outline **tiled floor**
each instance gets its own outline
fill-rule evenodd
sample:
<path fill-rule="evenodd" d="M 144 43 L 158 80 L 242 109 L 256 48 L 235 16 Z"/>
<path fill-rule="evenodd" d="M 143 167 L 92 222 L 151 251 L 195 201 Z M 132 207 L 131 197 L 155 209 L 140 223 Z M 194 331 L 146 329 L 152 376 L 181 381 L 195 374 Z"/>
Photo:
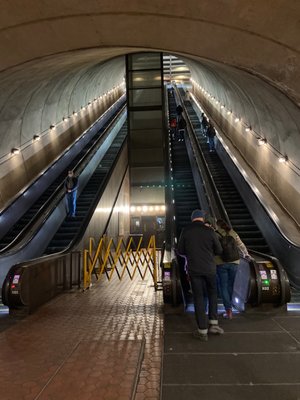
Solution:
<path fill-rule="evenodd" d="M 126 280 L 121 282 L 114 280 L 110 283 L 103 280 L 84 293 L 79 292 L 63 295 L 42 307 L 34 314 L 16 323 L 11 325 L 1 318 L 0 322 L 7 327 L 0 332 L 0 400 L 72 400 L 99 399 L 104 400 L 131 399 L 134 391 L 136 400 L 158 400 L 160 391 L 160 377 L 162 346 L 162 291 L 155 292 L 151 280 L 144 282 L 136 278 L 133 282 Z"/>
<path fill-rule="evenodd" d="M 36 313 L 21 320 L 11 321 L 1 315 L 0 323 L 0 400 L 160 400 L 162 355 L 163 359 L 161 400 L 262 400 L 269 398 L 275 400 L 300 400 L 300 313 L 247 314 L 234 316 L 233 321 L 221 321 L 226 333 L 220 337 L 209 337 L 208 343 L 199 342 L 191 336 L 195 326 L 194 315 L 181 313 L 181 308 L 176 309 L 162 305 L 162 291 L 155 292 L 151 280 L 144 282 L 138 279 L 132 282 L 128 280 L 121 282 L 114 280 L 110 283 L 103 280 L 84 293 L 78 292 L 62 295 L 39 309 Z"/>
<path fill-rule="evenodd" d="M 174 311 L 169 314 L 165 313 L 165 333 L 162 380 L 162 400 L 264 400 L 269 398 L 273 400 L 300 400 L 300 313 L 294 313 L 282 311 L 268 313 L 250 313 L 242 315 L 236 315 L 232 321 L 224 320 L 220 322 L 225 331 L 224 335 L 218 336 L 209 336 L 208 342 L 200 342 L 192 336 L 192 331 L 196 328 L 193 314 L 182 314 Z"/>

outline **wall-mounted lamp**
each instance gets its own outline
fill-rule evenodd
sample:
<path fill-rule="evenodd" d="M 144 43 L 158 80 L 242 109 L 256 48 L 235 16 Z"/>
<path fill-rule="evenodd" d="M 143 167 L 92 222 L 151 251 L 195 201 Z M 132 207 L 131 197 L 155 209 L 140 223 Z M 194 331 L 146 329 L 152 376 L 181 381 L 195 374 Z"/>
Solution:
<path fill-rule="evenodd" d="M 227 115 L 229 115 L 233 112 L 229 110 L 228 110 L 227 113 Z"/>
<path fill-rule="evenodd" d="M 259 138 L 258 141 L 258 145 L 261 146 L 266 144 L 267 142 L 268 141 L 264 138 Z"/>
<path fill-rule="evenodd" d="M 246 127 L 245 130 L 247 132 L 251 131 L 251 125 L 250 127 Z"/>
<path fill-rule="evenodd" d="M 77 112 L 73 111 L 73 115 L 76 116 L 77 116 Z"/>
<path fill-rule="evenodd" d="M 40 136 L 38 135 L 34 135 L 33 137 L 33 141 L 39 141 L 40 140 Z"/>
<path fill-rule="evenodd" d="M 51 124 L 50 126 L 50 130 L 51 130 L 55 129 L 55 125 Z"/>
<path fill-rule="evenodd" d="M 282 163 L 287 163 L 288 161 L 288 157 L 286 156 L 280 156 L 279 158 L 279 162 Z"/>
<path fill-rule="evenodd" d="M 236 117 L 234 121 L 237 123 L 240 121 L 240 118 Z"/>
<path fill-rule="evenodd" d="M 20 149 L 18 148 L 12 148 L 11 150 L 11 154 L 15 154 L 13 155 L 18 154 L 20 153 Z"/>

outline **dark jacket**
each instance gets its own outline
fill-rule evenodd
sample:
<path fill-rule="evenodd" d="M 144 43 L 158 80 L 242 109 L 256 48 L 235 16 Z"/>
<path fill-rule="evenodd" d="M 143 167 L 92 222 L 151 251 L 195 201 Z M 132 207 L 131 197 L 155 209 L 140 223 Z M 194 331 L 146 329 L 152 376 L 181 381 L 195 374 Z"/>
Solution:
<path fill-rule="evenodd" d="M 180 130 L 185 129 L 187 124 L 186 125 L 186 120 L 181 116 L 178 121 L 178 129 Z"/>
<path fill-rule="evenodd" d="M 183 110 L 182 106 L 181 105 L 177 105 L 176 110 L 176 112 L 178 116 L 182 114 Z"/>
<path fill-rule="evenodd" d="M 216 134 L 214 127 L 211 125 L 209 125 L 206 133 L 207 137 L 213 138 Z"/>
<path fill-rule="evenodd" d="M 216 273 L 216 266 L 214 260 L 214 255 L 222 255 L 222 248 L 219 240 L 212 228 L 205 226 L 203 222 L 199 221 L 194 221 L 183 229 L 180 236 L 178 247 L 179 254 L 187 256 L 188 266 L 188 271 L 190 275 L 208 275 Z"/>
<path fill-rule="evenodd" d="M 72 177 L 67 177 L 65 181 L 65 185 L 66 191 L 71 190 L 73 193 L 78 187 L 78 178 L 74 176 Z"/>

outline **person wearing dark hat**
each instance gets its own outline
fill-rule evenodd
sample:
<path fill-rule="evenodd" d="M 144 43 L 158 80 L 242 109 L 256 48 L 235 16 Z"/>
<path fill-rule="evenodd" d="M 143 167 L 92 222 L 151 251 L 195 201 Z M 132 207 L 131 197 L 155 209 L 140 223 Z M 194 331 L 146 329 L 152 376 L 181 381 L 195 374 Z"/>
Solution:
<path fill-rule="evenodd" d="M 194 300 L 195 312 L 195 316 L 198 328 L 194 333 L 195 337 L 202 341 L 208 341 L 208 333 L 215 334 L 220 334 L 224 333 L 223 329 L 218 325 L 217 312 L 217 297 L 216 274 L 216 266 L 214 262 L 214 255 L 222 255 L 222 248 L 219 240 L 213 229 L 205 225 L 205 211 L 197 209 L 192 212 L 191 218 L 192 222 L 183 229 L 181 233 L 178 245 L 178 251 L 187 257 L 188 271 L 190 277 Z M 204 294 L 207 293 L 209 307 L 208 308 L 208 319 L 205 312 L 205 303 Z"/>

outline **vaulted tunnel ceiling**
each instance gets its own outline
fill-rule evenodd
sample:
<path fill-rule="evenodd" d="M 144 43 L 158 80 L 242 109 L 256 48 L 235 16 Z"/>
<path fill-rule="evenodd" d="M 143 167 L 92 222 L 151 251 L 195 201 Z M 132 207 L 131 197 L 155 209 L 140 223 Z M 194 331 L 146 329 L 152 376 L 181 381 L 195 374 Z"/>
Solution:
<path fill-rule="evenodd" d="M 124 58 L 118 56 L 137 51 L 164 51 L 185 58 L 191 69 L 193 77 L 247 118 L 253 124 L 266 133 L 283 152 L 287 152 L 299 163 L 295 149 L 299 147 L 299 111 L 297 104 L 300 98 L 299 54 L 300 46 L 298 36 L 300 4 L 295 1 L 286 2 L 278 0 L 257 1 L 198 0 L 163 2 L 156 0 L 150 3 L 145 1 L 116 2 L 110 1 L 89 1 L 59 0 L 47 1 L 27 0 L 25 10 L 21 0 L 12 1 L 3 2 L 0 18 L 0 46 L 2 56 L 0 62 L 0 133 L 1 157 L 14 146 L 20 146 L 35 134 L 46 129 L 53 120 L 61 120 L 64 114 L 82 106 L 91 97 L 99 95 L 120 82 L 124 74 Z"/>

